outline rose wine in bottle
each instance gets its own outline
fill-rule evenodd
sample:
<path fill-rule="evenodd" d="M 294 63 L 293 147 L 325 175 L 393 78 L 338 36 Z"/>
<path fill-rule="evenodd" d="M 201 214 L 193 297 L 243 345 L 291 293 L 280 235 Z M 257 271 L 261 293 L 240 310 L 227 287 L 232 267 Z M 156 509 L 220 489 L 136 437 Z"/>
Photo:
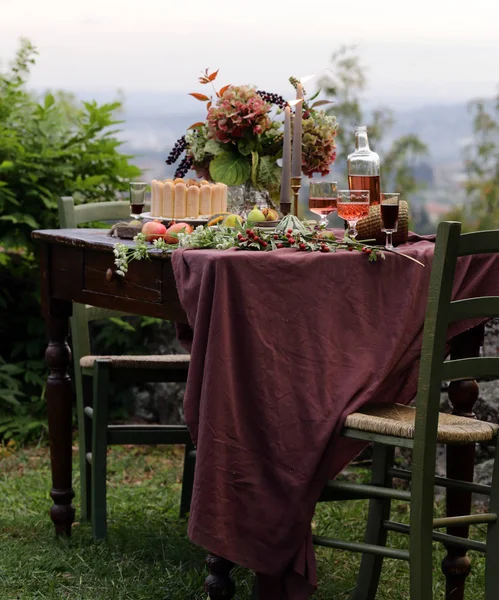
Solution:
<path fill-rule="evenodd" d="M 380 188 L 380 160 L 378 154 L 372 151 L 369 146 L 367 131 L 367 126 L 355 127 L 355 151 L 348 156 L 347 162 L 349 186 L 350 190 L 370 190 L 370 205 L 380 204 L 381 189 Z"/>

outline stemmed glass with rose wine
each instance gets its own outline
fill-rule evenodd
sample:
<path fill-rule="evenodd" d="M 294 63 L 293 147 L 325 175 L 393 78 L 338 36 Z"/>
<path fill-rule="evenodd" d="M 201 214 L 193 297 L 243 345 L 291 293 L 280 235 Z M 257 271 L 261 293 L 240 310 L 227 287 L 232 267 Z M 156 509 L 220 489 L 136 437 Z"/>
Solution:
<path fill-rule="evenodd" d="M 337 182 L 311 182 L 309 189 L 309 210 L 321 217 L 319 224 L 324 228 L 328 226 L 328 215 L 335 211 L 337 206 Z"/>
<path fill-rule="evenodd" d="M 358 233 L 356 227 L 358 221 L 369 214 L 370 198 L 370 192 L 367 190 L 338 190 L 337 211 L 338 216 L 344 219 L 348 224 L 348 229 L 347 233 L 349 237 L 354 239 Z"/>

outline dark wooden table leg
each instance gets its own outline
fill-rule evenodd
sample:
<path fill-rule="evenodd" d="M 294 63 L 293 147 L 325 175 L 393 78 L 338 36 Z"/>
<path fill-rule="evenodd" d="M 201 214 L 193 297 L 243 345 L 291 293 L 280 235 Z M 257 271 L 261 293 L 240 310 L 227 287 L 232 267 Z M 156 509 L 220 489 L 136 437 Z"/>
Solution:
<path fill-rule="evenodd" d="M 236 589 L 230 572 L 234 565 L 234 563 L 210 553 L 206 559 L 206 563 L 208 568 L 209 574 L 205 581 L 205 591 L 208 593 L 210 600 L 228 600 L 234 597 Z"/>
<path fill-rule="evenodd" d="M 45 316 L 49 341 L 45 356 L 49 371 L 46 392 L 50 446 L 52 481 L 52 489 L 50 494 L 54 502 L 50 514 L 57 534 L 71 536 L 71 527 L 76 514 L 71 502 L 74 497 L 74 492 L 72 488 L 72 413 L 73 391 L 68 371 L 68 367 L 71 359 L 71 352 L 67 342 L 69 327 L 69 317 L 71 313 L 71 302 L 51 299 L 46 308 Z"/>
<path fill-rule="evenodd" d="M 442 562 L 442 570 L 446 577 L 446 600 L 464 600 L 465 583 L 471 569 L 471 565 L 465 549 L 447 547 L 447 554 Z M 447 445 L 447 477 L 473 482 L 475 457 L 475 444 Z M 477 382 L 473 380 L 450 382 L 448 391 L 449 399 L 453 407 L 453 414 L 471 418 L 476 418 L 473 412 L 473 407 L 479 396 L 479 390 Z M 454 339 L 451 345 L 451 358 L 455 359 L 478 356 L 484 335 L 484 327 L 480 326 L 464 333 Z M 449 489 L 446 495 L 447 516 L 460 516 L 470 513 L 472 497 L 470 492 L 453 490 Z M 446 528 L 449 534 L 466 538 L 469 534 L 469 526 L 458 526 Z"/>

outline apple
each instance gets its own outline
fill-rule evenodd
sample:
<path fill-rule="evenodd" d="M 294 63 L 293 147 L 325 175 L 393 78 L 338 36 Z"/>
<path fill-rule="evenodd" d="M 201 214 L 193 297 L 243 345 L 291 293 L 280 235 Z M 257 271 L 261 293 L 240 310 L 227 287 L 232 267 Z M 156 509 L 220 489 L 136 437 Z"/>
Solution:
<path fill-rule="evenodd" d="M 170 244 L 174 244 L 178 243 L 178 233 L 182 232 L 183 233 L 192 233 L 193 227 L 188 224 L 183 222 L 179 222 L 171 225 L 166 231 L 164 238 L 166 243 Z"/>
<path fill-rule="evenodd" d="M 147 221 L 143 226 L 141 232 L 143 234 L 146 236 L 146 241 L 151 242 L 164 236 L 167 230 L 164 224 L 157 220 L 152 221 Z"/>

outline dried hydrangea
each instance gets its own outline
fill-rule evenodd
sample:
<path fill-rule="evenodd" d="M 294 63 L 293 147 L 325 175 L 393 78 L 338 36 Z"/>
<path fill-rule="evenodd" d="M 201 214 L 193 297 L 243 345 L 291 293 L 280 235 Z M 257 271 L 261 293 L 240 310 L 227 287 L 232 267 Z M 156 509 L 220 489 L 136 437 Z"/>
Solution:
<path fill-rule="evenodd" d="M 208 140 L 208 129 L 205 124 L 194 129 L 190 129 L 185 135 L 185 138 L 189 155 L 191 155 L 195 164 L 202 164 L 208 156 L 205 148 Z"/>
<path fill-rule="evenodd" d="M 265 133 L 271 126 L 271 120 L 269 116 L 272 107 L 269 103 L 265 102 L 255 90 L 248 86 L 230 86 L 210 109 L 208 112 L 207 121 L 211 136 L 216 140 L 225 143 L 234 142 L 241 138 L 247 133 L 258 135 Z"/>
<path fill-rule="evenodd" d="M 305 175 L 310 177 L 315 173 L 319 173 L 323 176 L 327 175 L 333 162 L 336 158 L 336 150 L 335 139 L 338 127 L 336 117 L 326 115 L 324 111 L 314 111 L 312 115 L 308 118 L 303 120 L 303 139 L 302 162 L 302 170 Z"/>

